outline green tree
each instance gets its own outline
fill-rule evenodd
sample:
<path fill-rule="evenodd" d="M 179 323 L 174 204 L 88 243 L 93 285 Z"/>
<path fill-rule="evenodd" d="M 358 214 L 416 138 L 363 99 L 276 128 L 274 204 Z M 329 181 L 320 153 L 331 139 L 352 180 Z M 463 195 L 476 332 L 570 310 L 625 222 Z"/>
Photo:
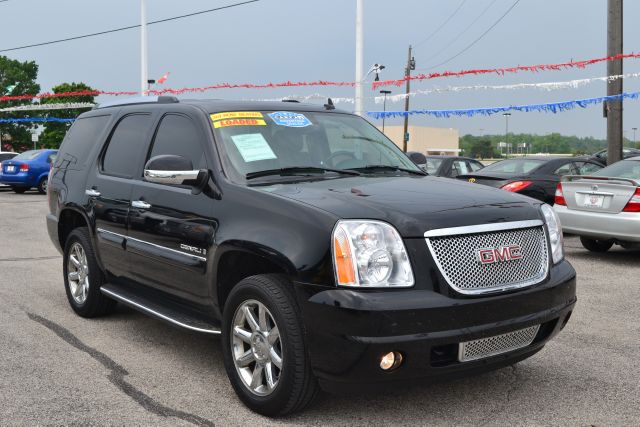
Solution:
<path fill-rule="evenodd" d="M 44 129 L 39 140 L 42 145 L 47 148 L 58 148 L 71 125 L 71 123 L 49 122 L 44 125 Z M 49 105 L 54 104 L 77 103 L 95 103 L 95 95 L 76 95 L 70 96 L 43 98 L 40 103 Z M 62 83 L 52 88 L 53 93 L 79 92 L 86 91 L 95 91 L 85 83 L 79 83 Z M 47 110 L 46 117 L 70 118 L 75 118 L 83 112 L 87 110 L 85 107 L 78 109 L 65 109 Z"/>
<path fill-rule="evenodd" d="M 35 94 L 40 91 L 40 87 L 36 82 L 38 71 L 38 65 L 33 61 L 28 61 L 22 62 L 10 59 L 4 56 L 0 56 L 0 96 L 5 95 L 20 95 Z M 0 123 L 0 136 L 2 136 L 2 141 L 1 148 L 4 150 L 23 151 L 32 146 L 30 131 L 38 126 L 32 123 Z M 30 104 L 32 99 L 0 101 L 0 109 Z M 30 117 L 32 112 L 0 112 L 0 119 L 23 118 Z"/>

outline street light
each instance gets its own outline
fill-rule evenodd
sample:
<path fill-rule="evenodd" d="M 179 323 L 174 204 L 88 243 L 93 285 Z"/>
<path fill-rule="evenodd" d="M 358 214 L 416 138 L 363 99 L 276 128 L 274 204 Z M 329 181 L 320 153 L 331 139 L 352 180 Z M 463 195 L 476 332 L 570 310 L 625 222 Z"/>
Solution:
<path fill-rule="evenodd" d="M 633 132 L 633 139 L 634 147 L 635 149 L 636 139 L 636 135 L 637 127 L 634 127 L 632 128 Z"/>
<path fill-rule="evenodd" d="M 505 142 L 507 150 L 507 156 L 508 158 L 509 151 L 508 132 L 509 127 L 508 126 L 509 120 L 509 116 L 511 116 L 511 113 L 507 112 L 506 112 L 502 114 L 504 116 L 506 120 L 505 137 Z"/>
<path fill-rule="evenodd" d="M 380 90 L 380 93 L 384 95 L 383 108 L 383 112 L 387 113 L 386 112 L 386 103 L 387 95 L 388 95 L 392 93 L 390 90 Z M 385 115 L 383 115 L 382 130 L 383 134 L 385 130 Z"/>

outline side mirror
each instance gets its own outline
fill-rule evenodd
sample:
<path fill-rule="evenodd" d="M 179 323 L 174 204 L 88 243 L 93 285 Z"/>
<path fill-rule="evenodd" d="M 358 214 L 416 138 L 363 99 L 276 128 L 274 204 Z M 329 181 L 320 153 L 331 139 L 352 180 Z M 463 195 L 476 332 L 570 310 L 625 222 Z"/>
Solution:
<path fill-rule="evenodd" d="M 208 170 L 194 170 L 190 160 L 178 155 L 161 155 L 151 158 L 146 164 L 144 170 L 144 179 L 149 182 L 173 185 L 187 185 L 198 186 L 199 184 L 208 180 Z"/>
<path fill-rule="evenodd" d="M 417 165 L 422 165 L 426 164 L 426 156 L 423 154 L 419 152 L 408 152 L 406 153 L 410 160 Z"/>

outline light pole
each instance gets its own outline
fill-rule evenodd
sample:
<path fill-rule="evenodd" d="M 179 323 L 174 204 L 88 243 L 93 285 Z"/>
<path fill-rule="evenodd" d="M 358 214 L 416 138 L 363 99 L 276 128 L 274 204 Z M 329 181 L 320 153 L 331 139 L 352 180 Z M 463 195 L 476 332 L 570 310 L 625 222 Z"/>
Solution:
<path fill-rule="evenodd" d="M 148 47 L 147 28 L 146 5 L 146 0 L 141 0 L 140 4 L 141 10 L 141 29 L 140 33 L 141 39 L 141 95 L 146 96 L 148 92 Z"/>
<path fill-rule="evenodd" d="M 633 138 L 634 148 L 637 148 L 635 147 L 636 143 L 636 135 L 637 127 L 632 127 L 633 133 Z"/>
<path fill-rule="evenodd" d="M 506 120 L 505 137 L 505 141 L 507 152 L 507 156 L 508 158 L 509 150 L 508 133 L 509 129 L 508 125 L 509 121 L 509 116 L 512 114 L 508 112 L 506 112 L 502 114 L 504 116 Z"/>
<path fill-rule="evenodd" d="M 386 103 L 387 95 L 391 94 L 392 92 L 389 90 L 380 90 L 380 93 L 384 95 L 383 108 L 383 112 L 386 112 Z M 383 115 L 382 130 L 383 134 L 385 130 L 385 115 Z"/>
<path fill-rule="evenodd" d="M 358 116 L 363 114 L 363 74 L 364 70 L 363 47 L 363 0 L 356 0 L 356 41 L 355 64 L 355 74 L 356 78 L 355 87 L 355 112 Z"/>

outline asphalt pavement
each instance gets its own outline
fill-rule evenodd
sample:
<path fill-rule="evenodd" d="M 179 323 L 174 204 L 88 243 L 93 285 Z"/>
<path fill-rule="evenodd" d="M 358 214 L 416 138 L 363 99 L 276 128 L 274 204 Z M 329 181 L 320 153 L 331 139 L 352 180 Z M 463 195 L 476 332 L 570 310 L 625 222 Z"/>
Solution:
<path fill-rule="evenodd" d="M 606 254 L 592 254 L 583 249 L 575 236 L 566 239 L 567 257 L 578 272 L 578 305 L 566 329 L 536 355 L 514 366 L 486 374 L 445 383 L 391 389 L 382 394 L 321 395 L 308 410 L 287 418 L 274 420 L 254 414 L 240 403 L 228 382 L 222 362 L 219 339 L 178 329 L 122 306 L 112 316 L 89 320 L 80 318 L 70 309 L 64 293 L 61 256 L 49 241 L 45 226 L 46 197 L 31 191 L 21 196 L 0 188 L 0 425 L 329 425 L 603 425 L 626 426 L 640 424 L 640 253 L 617 248 Z"/>

